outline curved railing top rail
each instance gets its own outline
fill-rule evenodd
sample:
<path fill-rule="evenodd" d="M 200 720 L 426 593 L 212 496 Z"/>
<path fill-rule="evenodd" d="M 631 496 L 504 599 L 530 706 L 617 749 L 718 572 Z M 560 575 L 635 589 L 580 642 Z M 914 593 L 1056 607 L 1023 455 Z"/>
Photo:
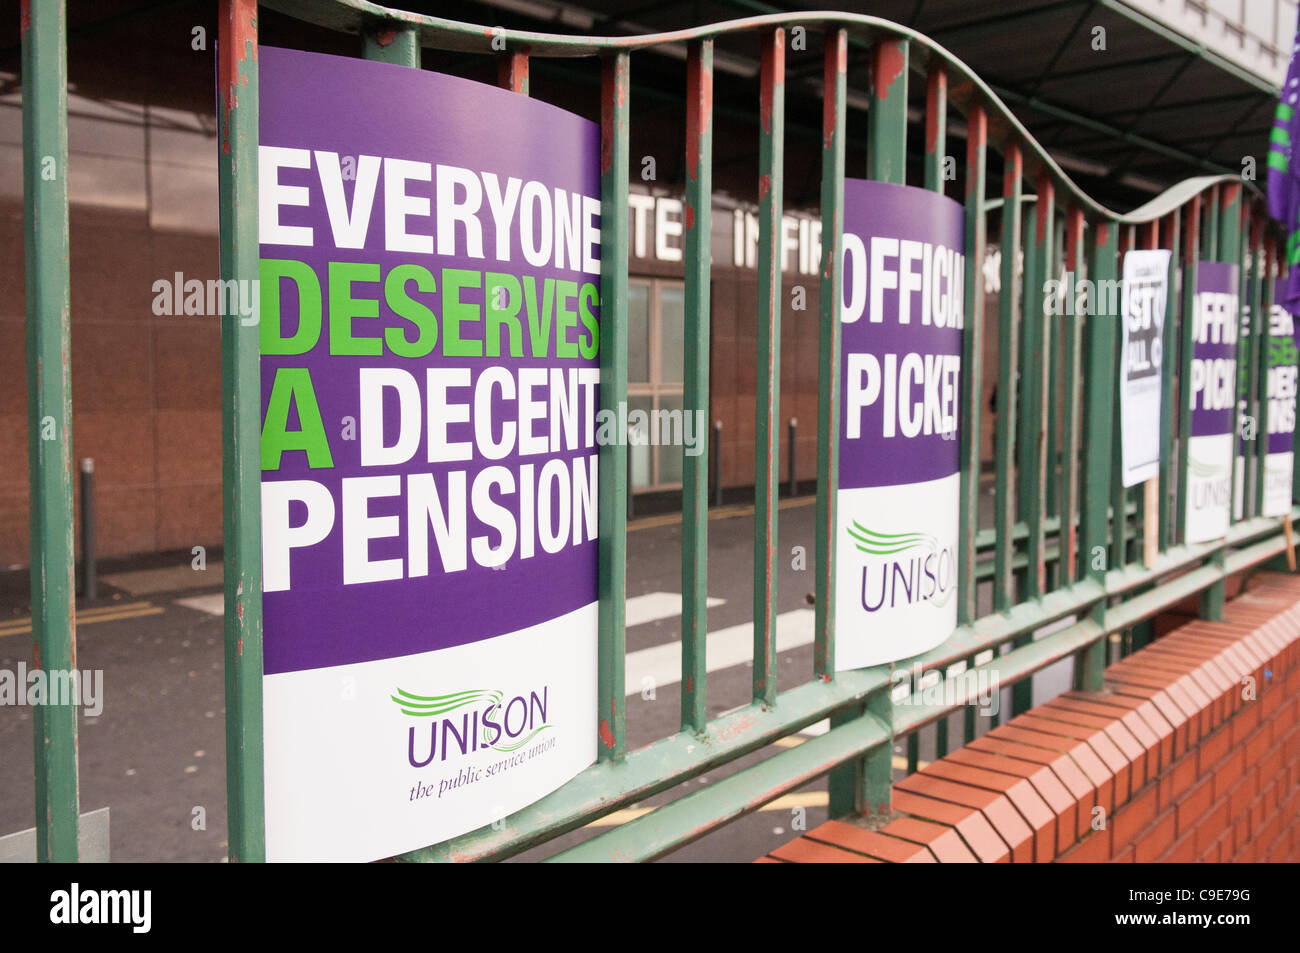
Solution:
<path fill-rule="evenodd" d="M 421 46 L 446 51 L 495 54 L 494 39 L 525 50 L 533 57 L 586 57 L 614 51 L 631 51 L 792 24 L 842 29 L 864 41 L 888 37 L 911 41 L 919 52 L 918 66 L 941 62 L 949 76 L 948 100 L 964 112 L 976 102 L 990 109 L 989 142 L 999 144 L 1015 143 L 1022 148 L 1024 177 L 1031 180 L 1044 173 L 1088 218 L 1104 218 L 1118 225 L 1141 225 L 1156 221 L 1182 207 L 1190 199 L 1224 183 L 1238 184 L 1259 198 L 1262 194 L 1254 183 L 1234 174 L 1200 176 L 1181 181 L 1132 212 L 1122 213 L 1106 207 L 1084 192 L 1043 148 L 992 89 L 958 57 L 919 31 L 877 17 L 834 11 L 796 12 L 755 16 L 662 33 L 608 37 L 548 34 L 476 25 L 389 8 L 366 0 L 261 0 L 264 6 L 313 24 L 342 32 L 358 33 L 388 24 L 414 27 Z"/>

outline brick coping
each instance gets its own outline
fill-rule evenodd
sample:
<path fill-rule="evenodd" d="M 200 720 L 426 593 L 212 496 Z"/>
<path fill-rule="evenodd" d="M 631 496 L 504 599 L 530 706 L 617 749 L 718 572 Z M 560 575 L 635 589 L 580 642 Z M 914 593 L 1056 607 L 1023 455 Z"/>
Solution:
<path fill-rule="evenodd" d="M 1192 620 L 1106 669 L 1103 692 L 1070 691 L 1007 722 L 894 785 L 891 817 L 833 819 L 757 860 L 761 863 L 879 862 L 1226 861 L 1295 861 L 1300 854 L 1300 576 L 1272 572 L 1253 575 L 1247 589 L 1226 605 L 1222 622 Z"/>

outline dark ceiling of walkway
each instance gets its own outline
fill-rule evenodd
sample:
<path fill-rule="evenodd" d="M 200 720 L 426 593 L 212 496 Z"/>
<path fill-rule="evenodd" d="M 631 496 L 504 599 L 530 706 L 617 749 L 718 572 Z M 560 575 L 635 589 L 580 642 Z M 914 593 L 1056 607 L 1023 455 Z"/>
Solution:
<path fill-rule="evenodd" d="M 1033 134 L 1089 193 L 1119 209 L 1133 207 L 1176 180 L 1210 171 L 1240 171 L 1245 156 L 1254 156 L 1261 171 L 1276 95 L 1263 80 L 1207 54 L 1195 44 L 1134 14 L 1118 0 L 841 0 L 837 9 L 874 15 L 910 26 L 944 45 L 989 83 Z M 215 4 L 208 0 L 101 0 L 69 4 L 70 79 L 74 90 L 85 95 L 212 111 L 212 58 L 191 50 L 192 26 L 204 25 L 216 36 Z M 404 8 L 488 25 L 564 33 L 614 35 L 666 30 L 781 10 L 820 9 L 823 3 L 769 3 L 758 0 L 588 0 L 574 5 L 548 0 L 404 0 Z M 743 198 L 756 158 L 757 43 L 753 36 L 719 41 L 717 183 Z M 787 200 L 816 204 L 817 172 L 814 146 L 820 122 L 820 38 L 810 29 L 807 51 L 789 53 Z M 680 153 L 684 64 L 668 55 L 644 53 L 633 59 L 633 154 L 640 147 Z M 592 62 L 533 59 L 533 93 L 595 118 L 598 108 L 597 70 Z M 260 21 L 263 43 L 356 54 L 357 39 L 330 33 L 264 10 Z M 426 51 L 423 66 L 491 81 L 495 71 L 483 58 Z M 18 72 L 17 0 L 0 1 L 0 71 Z M 869 80 L 865 49 L 855 49 L 851 58 L 850 89 L 862 91 Z M 859 154 L 865 143 L 865 114 L 850 109 L 850 148 Z M 924 82 L 915 76 L 910 86 L 914 112 L 923 108 Z M 660 162 L 667 182 L 681 163 Z M 1098 28 L 1104 30 L 1105 50 L 1094 49 Z M 850 174 L 860 169 L 862 160 L 851 153 Z"/>

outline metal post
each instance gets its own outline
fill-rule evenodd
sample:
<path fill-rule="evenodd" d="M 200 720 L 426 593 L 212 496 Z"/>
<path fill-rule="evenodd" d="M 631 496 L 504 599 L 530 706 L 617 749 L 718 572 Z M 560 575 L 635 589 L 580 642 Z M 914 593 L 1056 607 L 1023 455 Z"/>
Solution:
<path fill-rule="evenodd" d="M 75 668 L 75 563 L 72 472 L 70 366 L 70 321 L 67 135 L 66 15 L 63 0 L 24 4 L 21 22 L 28 406 L 28 449 L 31 499 L 30 508 L 32 630 L 37 668 L 47 672 L 69 672 Z M 77 861 L 79 816 L 76 706 L 44 704 L 33 708 L 37 859 L 41 861 Z"/>
<path fill-rule="evenodd" d="M 967 115 L 967 150 L 966 157 L 964 314 L 965 320 L 962 348 L 960 451 L 961 456 L 959 542 L 960 583 L 958 609 L 958 624 L 968 624 L 977 617 L 976 550 L 975 539 L 979 513 L 979 490 L 981 465 L 980 422 L 983 401 L 982 374 L 984 303 L 982 269 L 987 240 L 984 206 L 987 169 L 987 116 L 982 106 L 973 105 Z"/>
<path fill-rule="evenodd" d="M 688 413 L 703 412 L 709 400 L 710 250 L 712 186 L 712 158 L 713 40 L 705 40 L 691 44 L 687 66 L 686 193 L 685 269 L 684 404 Z M 708 458 L 683 452 L 682 619 L 682 728 L 703 732 L 707 727 L 706 680 L 708 521 Z"/>
<path fill-rule="evenodd" d="M 630 55 L 625 50 L 607 56 L 602 63 L 601 207 L 609 211 L 602 216 L 600 399 L 602 410 L 616 414 L 627 393 L 628 295 L 627 263 L 630 84 Z M 598 757 L 601 762 L 622 760 L 625 750 L 626 522 L 627 504 L 619 495 L 628 493 L 628 450 L 625 438 L 599 447 L 598 519 L 599 523 L 598 580 L 598 706 L 597 717 Z"/>
<path fill-rule="evenodd" d="M 397 26 L 386 23 L 377 23 L 373 29 L 367 30 L 363 36 L 363 47 L 362 54 L 365 59 L 417 68 L 420 64 L 420 49 L 417 31 L 413 25 L 405 24 Z"/>
<path fill-rule="evenodd" d="M 716 420 L 713 427 L 713 457 L 712 462 L 714 506 L 722 506 L 722 477 L 721 462 L 722 420 Z"/>
<path fill-rule="evenodd" d="M 1017 600 L 1014 572 L 1015 543 L 1014 527 L 1016 520 L 1015 453 L 1017 406 L 1018 323 L 1021 319 L 1022 289 L 1017 277 L 1017 260 L 1021 245 L 1021 204 L 1023 163 L 1020 145 L 1013 143 L 1007 146 L 1004 155 L 1003 205 L 1001 211 L 1001 286 L 998 315 L 998 346 L 997 419 L 995 431 L 995 525 L 997 530 L 995 552 L 994 609 L 1007 613 Z"/>
<path fill-rule="evenodd" d="M 815 554 L 814 675 L 829 682 L 834 679 L 835 581 L 836 542 L 835 535 L 838 472 L 840 353 L 839 342 L 842 289 L 843 206 L 847 73 L 847 31 L 840 29 L 826 35 L 824 46 L 823 127 L 821 204 L 822 224 L 818 349 L 819 380 L 818 385 L 817 475 Z"/>
<path fill-rule="evenodd" d="M 777 498 L 779 490 L 779 435 L 777 418 L 780 402 L 781 287 L 785 71 L 785 31 L 780 27 L 767 31 L 762 42 L 760 89 L 761 121 L 759 155 L 760 222 L 758 260 L 759 267 L 757 333 L 757 365 L 755 507 L 753 549 L 753 646 L 752 697 L 755 702 L 770 708 L 776 701 L 776 640 L 777 582 L 780 560 L 777 543 Z"/>
<path fill-rule="evenodd" d="M 797 433 L 797 418 L 790 418 L 788 425 L 788 470 L 789 496 L 793 498 L 797 495 L 797 478 L 796 455 Z"/>
<path fill-rule="evenodd" d="M 1084 458 L 1083 486 L 1088 490 L 1081 495 L 1081 558 L 1084 577 L 1103 587 L 1107 568 L 1108 515 L 1109 489 L 1113 478 L 1111 430 L 1116 428 L 1115 417 L 1119 315 L 1107 312 L 1108 299 L 1097 294 L 1094 312 L 1086 318 L 1083 378 L 1086 433 L 1082 443 Z M 1092 223 L 1088 276 L 1098 288 L 1103 280 L 1116 280 L 1118 273 L 1118 229 L 1113 222 L 1099 220 Z M 1081 651 L 1075 665 L 1076 686 L 1091 692 L 1103 688 L 1107 641 L 1103 635 Z M 1105 600 L 1100 600 L 1089 614 L 1099 624 L 1105 616 Z M 1122 509 L 1116 509 L 1112 522 L 1117 528 L 1125 517 Z"/>
<path fill-rule="evenodd" d="M 1220 261 L 1241 265 L 1241 189 L 1237 183 L 1229 183 L 1219 189 L 1211 206 L 1211 239 L 1213 243 L 1212 257 Z M 1215 621 L 1222 619 L 1226 597 L 1226 580 L 1220 579 L 1201 593 L 1201 610 L 1204 618 Z M 1237 478 L 1235 460 L 1241 425 L 1240 414 L 1234 414 L 1234 452 L 1230 500 L 1230 506 L 1234 506 L 1239 484 Z M 1250 340 L 1245 343 L 1245 355 L 1253 355 L 1257 339 L 1258 315 L 1253 315 Z M 1210 564 L 1222 569 L 1226 564 L 1226 551 L 1221 547 L 1211 557 Z M 1245 295 L 1240 295 L 1239 300 L 1238 324 L 1240 328 Z M 1242 339 L 1239 333 L 1238 354 L 1239 368 L 1242 358 Z M 1239 295 L 1244 288 L 1244 270 L 1239 275 Z M 1243 487 L 1243 515 L 1247 514 L 1245 495 Z"/>
<path fill-rule="evenodd" d="M 260 451 L 261 411 L 259 328 L 234 314 L 222 317 L 224 586 L 226 737 L 229 860 L 255 862 L 265 860 L 262 680 L 263 676 L 261 536 L 260 515 L 261 474 Z M 220 103 L 219 173 L 221 278 L 226 281 L 253 282 L 259 277 L 257 186 L 258 119 L 257 0 L 221 0 L 219 45 Z"/>
<path fill-rule="evenodd" d="M 95 551 L 94 520 L 94 503 L 93 486 L 94 462 L 92 458 L 82 458 L 81 463 L 81 518 L 83 574 L 83 595 L 88 600 L 94 600 L 97 596 L 97 581 Z"/>

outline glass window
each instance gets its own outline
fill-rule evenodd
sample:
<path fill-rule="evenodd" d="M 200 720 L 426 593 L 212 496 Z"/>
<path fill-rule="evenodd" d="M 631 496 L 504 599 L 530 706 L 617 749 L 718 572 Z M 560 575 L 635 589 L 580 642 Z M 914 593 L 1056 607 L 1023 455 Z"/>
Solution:
<path fill-rule="evenodd" d="M 661 284 L 659 314 L 659 346 L 660 368 L 659 381 L 682 383 L 684 362 L 683 352 L 684 336 L 684 286 Z"/>
<path fill-rule="evenodd" d="M 632 413 L 637 410 L 644 411 L 648 417 L 652 408 L 652 397 L 629 396 L 628 403 L 629 426 L 628 449 L 630 469 L 633 487 L 638 488 L 650 486 L 655 483 L 652 467 L 653 461 L 652 454 L 655 448 L 649 445 L 649 422 L 641 422 L 640 427 L 634 427 Z"/>
<path fill-rule="evenodd" d="M 638 429 L 639 446 L 629 443 L 629 463 L 633 489 L 649 491 L 670 490 L 681 485 L 682 476 L 684 337 L 684 287 L 681 281 L 666 279 L 634 279 L 629 284 L 629 388 L 628 411 L 643 410 L 647 416 Z"/>
<path fill-rule="evenodd" d="M 651 284 L 641 282 L 631 282 L 629 286 L 628 378 L 630 382 L 647 382 L 651 380 L 650 371 L 650 312 Z"/>
<path fill-rule="evenodd" d="M 681 484 L 683 477 L 682 459 L 685 421 L 683 415 L 683 396 L 679 395 L 672 396 L 666 395 L 659 398 L 657 408 L 660 412 L 662 420 L 655 421 L 658 425 L 657 439 L 663 440 L 667 436 L 674 442 L 669 445 L 661 445 L 655 448 L 658 459 L 658 482 L 662 484 L 672 483 Z M 662 421 L 669 421 L 666 427 Z"/>

